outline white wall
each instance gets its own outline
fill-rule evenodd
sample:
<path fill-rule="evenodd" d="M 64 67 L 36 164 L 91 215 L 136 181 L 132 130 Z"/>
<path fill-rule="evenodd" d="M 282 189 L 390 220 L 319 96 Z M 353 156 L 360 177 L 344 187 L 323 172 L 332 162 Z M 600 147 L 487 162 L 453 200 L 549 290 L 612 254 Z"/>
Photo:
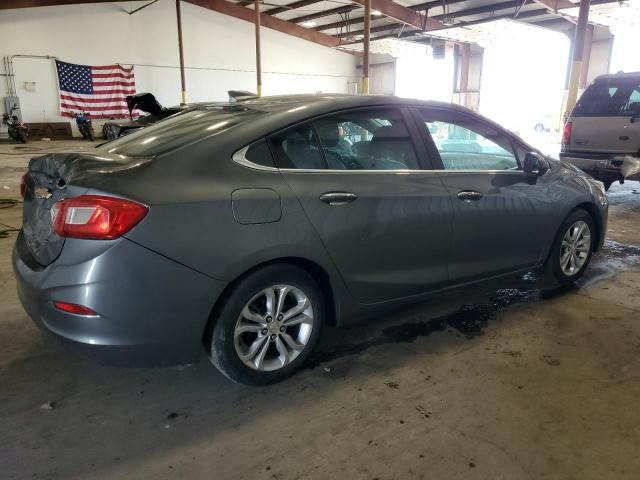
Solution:
<path fill-rule="evenodd" d="M 0 10 L 0 56 L 20 54 L 57 56 L 60 60 L 78 64 L 99 65 L 115 63 L 135 64 L 136 87 L 139 92 L 150 91 L 165 105 L 174 105 L 180 102 L 180 84 L 175 3 L 171 0 L 162 0 L 130 16 L 126 13 L 148 2 L 129 2 Z M 188 101 L 226 100 L 229 88 L 255 91 L 255 68 L 254 27 L 251 23 L 183 2 L 182 7 L 183 31 Z M 263 94 L 330 92 L 347 92 L 347 84 L 357 79 L 355 56 L 338 51 L 263 27 L 262 40 Z M 59 116 L 58 95 L 53 60 L 14 58 L 16 85 L 25 121 L 70 121 Z M 25 91 L 24 84 L 28 81 L 36 81 L 36 92 Z M 0 77 L 0 97 L 6 96 L 4 77 Z"/>

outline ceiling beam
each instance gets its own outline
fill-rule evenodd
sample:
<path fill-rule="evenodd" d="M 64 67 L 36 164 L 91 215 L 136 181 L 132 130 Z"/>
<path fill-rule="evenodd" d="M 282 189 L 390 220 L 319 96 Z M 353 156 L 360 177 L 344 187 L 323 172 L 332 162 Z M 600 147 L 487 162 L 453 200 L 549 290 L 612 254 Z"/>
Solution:
<path fill-rule="evenodd" d="M 0 9 L 11 9 L 26 8 L 50 6 L 67 5 L 74 5 L 94 3 L 110 3 L 114 0 L 90 0 L 92 1 L 84 0 L 2 0 L 0 3 Z"/>
<path fill-rule="evenodd" d="M 350 25 L 363 23 L 364 19 L 363 17 L 355 17 L 357 18 L 352 18 L 345 21 L 336 22 L 315 27 L 315 30 L 320 31 L 344 27 Z M 423 10 L 427 11 L 436 8 L 442 8 L 442 1 L 438 0 L 405 7 L 409 9 L 419 11 Z M 469 0 L 450 0 L 445 3 L 449 6 L 459 3 L 464 2 Z M 380 18 L 378 17 L 372 17 L 372 21 Z M 456 12 L 448 12 L 454 14 Z"/>
<path fill-rule="evenodd" d="M 513 8 L 522 5 L 522 1 L 516 0 L 471 9 L 461 10 L 449 13 L 448 15 L 457 19 L 469 16 L 479 15 L 485 13 L 491 13 L 502 10 Z M 377 32 L 396 29 L 401 27 L 403 23 L 394 23 L 385 25 L 374 27 L 370 30 L 373 32 Z M 435 20 L 442 21 L 447 16 L 443 14 L 430 17 Z M 361 30 L 349 32 L 349 35 L 359 35 L 364 32 Z M 436 28 L 436 29 L 451 28 L 451 25 L 444 25 Z M 462 23 L 456 23 L 455 26 L 463 26 Z M 517 19 L 512 13 L 507 17 L 513 17 Z M 533 0 L 529 0 L 525 3 L 533 2 Z M 497 18 L 493 16 L 488 19 Z M 334 36 L 338 37 L 341 35 L 336 35 Z"/>
<path fill-rule="evenodd" d="M 574 3 L 568 0 L 535 0 L 535 2 L 546 7 L 554 13 L 561 9 L 573 8 L 579 5 Z"/>
<path fill-rule="evenodd" d="M 262 26 L 269 28 L 300 38 L 328 47 L 336 47 L 341 44 L 340 39 L 310 29 L 304 28 L 295 24 L 264 13 L 260 13 L 260 21 Z M 186 0 L 190 3 L 230 16 L 254 23 L 254 14 L 253 10 L 225 0 Z"/>
<path fill-rule="evenodd" d="M 441 22 L 432 19 L 421 13 L 403 6 L 390 0 L 371 0 L 371 8 L 378 11 L 387 17 L 407 25 L 426 30 L 441 27 Z M 361 5 L 365 5 L 365 0 L 352 0 L 352 2 Z"/>
<path fill-rule="evenodd" d="M 523 20 L 549 14 L 545 8 L 531 11 L 520 13 L 517 18 L 512 14 L 497 15 L 477 20 L 465 22 L 460 22 L 454 26 L 456 27 L 446 26 L 425 33 L 430 34 L 437 38 L 438 30 L 442 30 L 450 28 L 467 27 L 502 19 Z M 408 28 L 398 33 L 391 33 L 381 35 L 371 38 L 371 41 L 387 38 L 395 38 L 411 40 L 423 43 L 427 43 L 431 41 L 431 36 L 425 36 L 410 38 L 423 31 L 419 29 Z M 348 45 L 362 43 L 362 39 L 342 43 Z"/>
<path fill-rule="evenodd" d="M 347 5 L 345 6 L 339 7 L 327 10 L 317 12 L 310 14 L 289 19 L 290 22 L 299 23 L 312 20 L 323 17 L 338 14 L 342 14 L 350 12 L 361 7 L 354 5 Z M 271 11 L 268 11 L 267 14 L 271 14 Z"/>
<path fill-rule="evenodd" d="M 322 0 L 300 0 L 295 2 L 270 9 L 263 12 L 269 15 L 276 15 L 280 13 L 286 12 L 321 2 Z"/>

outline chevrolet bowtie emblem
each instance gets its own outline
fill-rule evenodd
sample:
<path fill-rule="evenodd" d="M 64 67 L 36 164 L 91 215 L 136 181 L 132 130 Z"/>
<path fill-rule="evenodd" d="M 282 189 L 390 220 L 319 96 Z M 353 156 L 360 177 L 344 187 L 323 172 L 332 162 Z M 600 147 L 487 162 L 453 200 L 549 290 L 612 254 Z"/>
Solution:
<path fill-rule="evenodd" d="M 52 195 L 50 191 L 46 188 L 41 186 L 37 187 L 34 191 L 35 197 L 39 199 L 44 200 L 48 199 Z"/>

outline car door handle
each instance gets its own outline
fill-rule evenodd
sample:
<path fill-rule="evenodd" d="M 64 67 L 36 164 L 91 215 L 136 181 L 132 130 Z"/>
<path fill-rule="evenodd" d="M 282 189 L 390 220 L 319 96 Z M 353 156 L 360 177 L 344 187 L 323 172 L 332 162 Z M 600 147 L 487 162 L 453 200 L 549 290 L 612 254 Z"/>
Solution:
<path fill-rule="evenodd" d="M 333 206 L 345 205 L 352 202 L 358 198 L 356 194 L 345 192 L 328 192 L 321 195 L 319 199 L 323 202 Z"/>
<path fill-rule="evenodd" d="M 469 202 L 472 201 L 476 201 L 481 199 L 483 195 L 479 192 L 475 191 L 462 191 L 457 194 L 457 197 L 461 200 Z"/>

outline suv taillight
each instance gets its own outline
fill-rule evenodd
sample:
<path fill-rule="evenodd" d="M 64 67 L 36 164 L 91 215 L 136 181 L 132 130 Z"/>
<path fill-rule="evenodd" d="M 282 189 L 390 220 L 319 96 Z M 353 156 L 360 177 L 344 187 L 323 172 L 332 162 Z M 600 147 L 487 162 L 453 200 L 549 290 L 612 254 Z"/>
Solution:
<path fill-rule="evenodd" d="M 84 195 L 63 200 L 54 205 L 52 214 L 53 222 L 53 229 L 59 236 L 75 238 L 108 240 L 118 238 L 133 228 L 148 213 L 148 207 L 133 201 L 113 197 L 94 195 Z"/>
<path fill-rule="evenodd" d="M 20 193 L 23 198 L 25 194 L 27 185 L 27 177 L 29 174 L 27 173 L 29 172 L 25 173 L 21 176 L 20 185 Z"/>
<path fill-rule="evenodd" d="M 570 142 L 572 131 L 572 122 L 567 122 L 564 126 L 562 143 L 564 144 L 562 145 L 568 146 Z"/>

